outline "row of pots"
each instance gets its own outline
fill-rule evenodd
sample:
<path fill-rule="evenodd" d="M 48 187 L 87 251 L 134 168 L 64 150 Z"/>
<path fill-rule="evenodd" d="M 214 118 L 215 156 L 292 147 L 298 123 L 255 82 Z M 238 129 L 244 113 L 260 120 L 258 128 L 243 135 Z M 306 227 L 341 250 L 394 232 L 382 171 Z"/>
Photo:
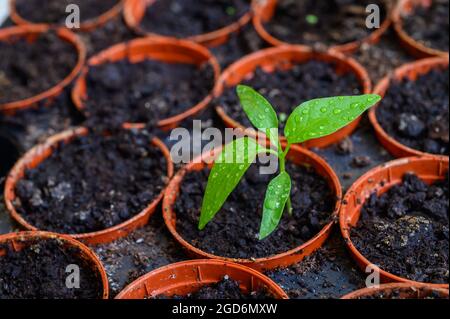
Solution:
<path fill-rule="evenodd" d="M 395 4 L 387 4 L 387 16 L 379 28 L 370 34 L 367 38 L 341 45 L 334 46 L 330 49 L 344 53 L 351 53 L 356 51 L 362 43 L 374 43 L 378 42 L 380 38 L 392 24 L 402 44 L 410 53 L 419 58 L 437 56 L 447 56 L 449 52 L 445 52 L 427 47 L 414 39 L 403 30 L 403 18 L 414 13 L 414 9 L 419 6 L 430 6 L 430 0 L 400 0 Z M 230 35 L 240 29 L 251 21 L 259 35 L 269 44 L 275 46 L 294 44 L 306 48 L 308 47 L 297 43 L 287 43 L 270 34 L 269 31 L 265 28 L 265 24 L 271 20 L 273 16 L 279 0 L 253 0 L 250 11 L 245 14 L 237 21 L 221 29 L 209 33 L 193 36 L 186 39 L 209 47 L 213 47 L 225 43 Z M 140 28 L 140 24 L 148 7 L 153 5 L 154 1 L 128 0 L 123 0 L 109 10 L 98 17 L 84 22 L 80 25 L 80 31 L 87 32 L 100 27 L 123 12 L 124 19 L 128 27 L 140 35 L 158 37 L 156 33 L 150 33 L 145 31 Z M 20 15 L 16 8 L 16 0 L 10 0 L 11 19 L 18 25 L 29 25 L 34 23 L 27 20 Z"/>
<path fill-rule="evenodd" d="M 43 100 L 54 98 L 79 75 L 72 92 L 72 99 L 79 111 L 86 114 L 84 104 L 88 98 L 86 78 L 90 67 L 94 67 L 102 64 L 126 59 L 135 63 L 150 59 L 159 61 L 163 63 L 177 63 L 201 65 L 207 63 L 211 66 L 214 72 L 215 84 L 214 90 L 200 102 L 186 111 L 170 118 L 160 120 L 157 125 L 163 129 L 170 129 L 176 127 L 180 122 L 197 114 L 206 109 L 213 99 L 221 96 L 226 88 L 234 86 L 252 75 L 257 68 L 261 68 L 271 73 L 280 66 L 291 68 L 295 65 L 305 63 L 312 60 L 316 60 L 335 64 L 337 73 L 341 74 L 350 73 L 354 74 L 357 78 L 364 94 L 375 93 L 384 96 L 389 88 L 390 82 L 394 80 L 410 79 L 414 80 L 419 76 L 434 70 L 448 67 L 449 57 L 429 58 L 405 65 L 394 71 L 393 76 L 389 75 L 380 81 L 372 92 L 371 82 L 366 70 L 353 59 L 336 52 L 319 53 L 296 46 L 287 46 L 262 50 L 247 56 L 234 63 L 221 74 L 219 64 L 213 55 L 204 47 L 189 41 L 166 38 L 145 38 L 119 44 L 103 51 L 90 59 L 84 67 L 86 51 L 83 45 L 75 35 L 68 30 L 60 29 L 58 33 L 62 40 L 72 43 L 78 53 L 78 61 L 72 72 L 56 86 L 43 93 L 25 100 L 0 105 L 0 111 L 7 114 L 12 114 L 18 110 L 28 108 Z M 382 145 L 396 157 L 431 155 L 411 148 L 398 142 L 383 129 L 377 120 L 375 107 L 370 112 L 369 118 Z M 34 26 L 14 27 L 0 31 L 0 41 L 7 41 L 11 38 L 24 37 L 32 41 L 37 35 L 47 31 L 47 26 Z M 304 146 L 308 148 L 317 147 L 325 147 L 337 142 L 349 135 L 357 128 L 360 119 L 356 119 L 348 126 L 329 136 L 307 142 Z M 217 105 L 216 110 L 226 126 L 233 128 L 246 129 L 243 125 L 232 118 L 221 106 Z M 126 123 L 126 127 L 140 128 L 144 125 L 137 123 Z"/>

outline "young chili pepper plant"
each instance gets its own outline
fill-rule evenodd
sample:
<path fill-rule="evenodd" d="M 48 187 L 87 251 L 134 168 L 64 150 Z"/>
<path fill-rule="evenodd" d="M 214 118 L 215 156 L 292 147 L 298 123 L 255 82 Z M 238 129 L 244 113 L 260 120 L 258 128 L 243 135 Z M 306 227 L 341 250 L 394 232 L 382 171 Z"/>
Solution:
<path fill-rule="evenodd" d="M 379 95 L 369 94 L 357 96 L 342 96 L 316 99 L 305 102 L 296 108 L 288 118 L 284 132 L 287 142 L 284 150 L 279 139 L 278 128 L 279 120 L 273 107 L 263 96 L 250 87 L 241 85 L 236 88 L 242 106 L 251 123 L 259 130 L 265 133 L 270 141 L 270 147 L 265 147 L 257 143 L 254 139 L 247 137 L 240 138 L 224 146 L 221 153 L 216 160 L 210 173 L 202 204 L 199 227 L 201 231 L 215 216 L 256 158 L 260 153 L 269 153 L 275 155 L 278 159 L 279 174 L 269 183 L 264 200 L 262 221 L 260 226 L 259 239 L 261 240 L 269 236 L 277 227 L 285 210 L 288 215 L 292 215 L 292 207 L 290 198 L 291 190 L 291 179 L 286 170 L 286 157 L 292 145 L 332 134 L 352 122 L 367 110 L 382 99 Z"/>

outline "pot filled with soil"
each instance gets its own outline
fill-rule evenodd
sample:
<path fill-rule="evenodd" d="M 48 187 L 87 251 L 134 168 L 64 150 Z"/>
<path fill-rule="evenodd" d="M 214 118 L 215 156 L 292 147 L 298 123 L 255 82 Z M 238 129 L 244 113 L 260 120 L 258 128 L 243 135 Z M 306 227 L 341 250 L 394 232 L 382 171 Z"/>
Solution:
<path fill-rule="evenodd" d="M 124 11 L 124 15 L 127 25 L 141 35 L 162 36 L 186 39 L 208 46 L 221 44 L 227 41 L 230 34 L 238 30 L 250 22 L 252 15 L 252 0 L 153 0 L 149 1 L 131 0 L 126 3 Z"/>
<path fill-rule="evenodd" d="M 39 102 L 57 96 L 79 73 L 84 63 L 86 54 L 85 47 L 75 34 L 67 30 L 50 31 L 47 26 L 29 26 L 13 27 L 0 30 L 0 111 L 9 113 L 35 105 Z"/>
<path fill-rule="evenodd" d="M 216 260 L 197 260 L 193 261 L 188 261 L 172 264 L 153 271 L 137 280 L 124 289 L 115 299 L 236 299 L 288 299 L 286 293 L 275 283 L 271 279 L 260 273 L 250 268 L 237 264 L 229 262 Z"/>
<path fill-rule="evenodd" d="M 169 152 L 163 143 L 145 130 L 124 130 L 106 135 L 91 131 L 86 128 L 78 128 L 55 135 L 42 144 L 37 146 L 24 155 L 16 164 L 7 178 L 5 186 L 5 198 L 6 206 L 13 219 L 24 228 L 30 230 L 43 230 L 67 234 L 88 244 L 106 243 L 125 236 L 133 230 L 146 224 L 162 199 L 163 191 L 173 172 L 173 166 Z"/>
<path fill-rule="evenodd" d="M 273 176 L 269 174 L 260 174 L 262 164 L 258 162 L 252 165 L 236 188 L 228 198 L 224 206 L 212 221 L 200 232 L 198 228 L 202 200 L 212 165 L 206 165 L 214 160 L 214 154 L 203 154 L 203 161 L 194 160 L 183 169 L 173 178 L 166 191 L 163 202 L 163 215 L 168 229 L 179 243 L 194 257 L 218 259 L 242 264 L 258 270 L 267 270 L 291 265 L 298 262 L 319 248 L 329 236 L 340 206 L 341 188 L 339 181 L 332 169 L 322 158 L 303 148 L 293 146 L 288 153 L 286 168 L 292 178 L 292 214 L 281 220 L 278 230 L 263 240 L 258 239 L 259 224 L 263 203 L 259 200 L 264 197 L 268 182 Z"/>
<path fill-rule="evenodd" d="M 104 0 L 100 1 L 94 0 L 48 0 L 44 1 L 38 0 L 10 0 L 10 16 L 14 23 L 19 25 L 40 24 L 45 24 L 54 27 L 62 27 L 67 26 L 68 17 L 71 23 L 70 14 L 77 11 L 72 11 L 73 5 L 78 7 L 80 18 L 80 26 L 73 29 L 84 31 L 90 31 L 99 27 L 120 14 L 125 0 Z M 71 8 L 69 12 L 66 11 L 67 8 Z"/>
<path fill-rule="evenodd" d="M 354 183 L 344 198 L 340 214 L 340 228 L 350 252 L 364 272 L 369 264 L 379 268 L 381 282 L 406 282 L 412 284 L 430 284 L 434 287 L 448 288 L 448 180 L 448 157 L 414 157 L 396 160 L 371 170 Z"/>
<path fill-rule="evenodd" d="M 340 52 L 351 53 L 358 49 L 362 43 L 376 43 L 389 27 L 391 22 L 390 15 L 392 3 L 386 0 L 336 0 L 322 1 L 308 0 L 304 1 L 286 0 L 266 0 L 269 2 L 264 6 L 258 6 L 253 19 L 254 26 L 260 36 L 272 45 L 276 46 L 290 44 L 300 45 L 304 48 L 313 47 L 324 49 L 329 48 Z M 380 14 L 380 23 L 379 28 L 367 28 L 366 23 L 369 14 L 365 9 L 370 5 L 378 6 Z"/>
<path fill-rule="evenodd" d="M 285 128 L 287 116 L 302 102 L 316 98 L 328 96 L 353 95 L 370 93 L 371 87 L 371 82 L 367 73 L 363 67 L 354 60 L 337 53 L 320 53 L 302 49 L 294 46 L 287 46 L 283 47 L 266 49 L 249 55 L 233 64 L 223 72 L 214 90 L 216 110 L 227 127 L 244 129 L 253 127 L 240 105 L 236 93 L 236 85 L 244 84 L 254 88 L 262 94 L 268 97 L 269 102 L 274 106 L 280 120 L 281 129 Z M 351 124 L 328 136 L 308 141 L 302 145 L 309 148 L 314 147 L 322 148 L 337 142 L 352 133 L 359 124 L 360 118 L 356 118 Z M 339 116 L 338 112 L 332 116 Z"/>
<path fill-rule="evenodd" d="M 403 46 L 414 56 L 420 58 L 437 56 L 448 57 L 449 51 L 449 39 L 448 34 L 445 30 L 449 28 L 449 0 L 400 0 L 393 13 L 393 22 L 394 28 Z"/>
<path fill-rule="evenodd" d="M 0 295 L 0 299 L 108 299 L 109 290 L 107 277 L 104 268 L 96 255 L 86 246 L 70 237 L 46 232 L 19 232 L 0 236 Z M 70 278 L 71 274 L 78 274 L 79 278 Z"/>
<path fill-rule="evenodd" d="M 448 121 L 449 111 L 449 83 L 448 58 L 428 58 L 402 66 L 394 71 L 392 75 L 386 77 L 375 87 L 375 93 L 385 97 L 378 105 L 370 110 L 369 117 L 380 143 L 391 153 L 397 157 L 403 157 L 423 155 L 449 155 L 449 125 Z"/>
<path fill-rule="evenodd" d="M 157 121 L 158 126 L 165 129 L 176 127 L 179 122 L 200 112 L 206 108 L 211 100 L 211 93 L 220 73 L 220 68 L 217 61 L 207 49 L 195 43 L 188 41 L 164 38 L 154 39 L 146 38 L 118 44 L 92 57 L 75 84 L 72 94 L 75 106 L 89 118 L 103 118 L 108 125 L 127 123 L 127 127 L 142 127 L 142 123 Z"/>
<path fill-rule="evenodd" d="M 348 294 L 342 297 L 342 299 L 449 299 L 449 290 L 447 289 L 431 287 L 426 285 L 412 285 L 408 283 L 393 283 L 391 284 L 385 284 L 378 287 L 368 288 L 361 289 Z"/>

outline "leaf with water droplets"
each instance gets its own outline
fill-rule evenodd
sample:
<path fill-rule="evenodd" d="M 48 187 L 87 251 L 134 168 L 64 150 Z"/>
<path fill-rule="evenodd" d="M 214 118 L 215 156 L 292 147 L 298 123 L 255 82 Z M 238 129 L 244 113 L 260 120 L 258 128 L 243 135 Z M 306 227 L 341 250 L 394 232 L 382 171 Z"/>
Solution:
<path fill-rule="evenodd" d="M 302 104 L 294 110 L 288 119 L 286 124 L 284 133 L 289 143 L 293 144 L 298 143 L 302 143 L 312 139 L 323 137 L 331 134 L 346 126 L 356 119 L 368 109 L 379 102 L 381 99 L 380 95 L 370 94 L 357 96 L 345 96 L 316 99 L 306 102 Z"/>
<path fill-rule="evenodd" d="M 244 111 L 254 127 L 268 135 L 273 145 L 278 146 L 278 120 L 277 115 L 271 104 L 259 93 L 251 87 L 243 85 L 237 85 L 237 93 Z"/>
<path fill-rule="evenodd" d="M 259 153 L 264 153 L 269 151 L 259 144 L 253 139 L 245 137 L 236 140 L 225 146 L 215 162 L 209 176 L 208 181 L 203 200 L 199 225 L 201 231 L 220 209 L 226 201 L 228 197 L 238 184 L 242 177 L 254 161 Z"/>
<path fill-rule="evenodd" d="M 290 195 L 291 187 L 291 181 L 290 177 L 286 172 L 282 172 L 270 182 L 266 192 L 263 210 L 263 216 L 260 228 L 259 236 L 260 240 L 264 239 L 272 233 L 277 227 L 280 221 L 287 201 Z"/>

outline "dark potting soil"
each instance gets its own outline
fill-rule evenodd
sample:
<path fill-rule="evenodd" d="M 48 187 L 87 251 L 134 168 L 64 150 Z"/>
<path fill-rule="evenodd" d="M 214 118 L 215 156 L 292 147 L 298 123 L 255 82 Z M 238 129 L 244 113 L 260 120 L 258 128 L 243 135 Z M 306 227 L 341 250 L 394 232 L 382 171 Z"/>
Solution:
<path fill-rule="evenodd" d="M 445 181 L 440 181 L 430 186 L 426 184 L 416 176 L 412 174 L 406 174 L 402 183 L 393 187 L 386 193 L 378 197 L 376 193 L 372 194 L 361 210 L 361 218 L 356 227 L 351 229 L 351 237 L 355 245 L 363 256 L 382 269 L 399 276 L 416 281 L 434 283 L 448 283 L 449 275 L 449 265 L 448 261 L 449 249 L 449 210 L 448 173 Z"/>
<path fill-rule="evenodd" d="M 203 300 L 209 300 L 213 299 L 224 300 L 252 299 L 256 300 L 265 299 L 273 299 L 273 296 L 269 295 L 267 291 L 262 290 L 258 291 L 254 291 L 249 294 L 243 293 L 239 286 L 238 282 L 232 279 L 227 276 L 225 276 L 223 280 L 215 284 L 202 287 L 197 291 L 186 296 L 173 296 L 168 299 L 180 299 Z"/>
<path fill-rule="evenodd" d="M 259 241 L 258 235 L 262 212 L 263 199 L 269 182 L 275 176 L 259 174 L 259 165 L 252 165 L 217 215 L 206 227 L 202 232 L 197 229 L 200 213 L 200 209 L 209 173 L 209 169 L 188 173 L 184 179 L 174 209 L 177 215 L 177 230 L 182 237 L 196 247 L 210 253 L 222 256 L 236 258 L 256 258 L 267 257 L 296 248 L 317 234 L 325 225 L 331 221 L 336 198 L 326 181 L 311 168 L 295 165 L 288 162 L 287 169 L 292 179 L 292 193 L 293 217 L 283 216 L 278 229 L 266 239 Z"/>
<path fill-rule="evenodd" d="M 151 136 L 144 131 L 123 131 L 110 136 L 93 134 L 78 138 L 68 144 L 61 143 L 51 156 L 34 169 L 27 170 L 24 178 L 19 181 L 15 190 L 18 197 L 14 204 L 19 213 L 30 223 L 40 229 L 71 234 L 99 231 L 119 224 L 138 214 L 156 198 L 167 182 L 165 158 L 159 149 L 151 145 Z"/>
<path fill-rule="evenodd" d="M 134 64 L 123 60 L 118 62 L 105 64 L 91 68 L 87 78 L 88 92 L 89 97 L 85 104 L 87 116 L 104 122 L 111 126 L 121 126 L 124 122 L 143 123 L 155 123 L 160 120 L 179 114 L 196 105 L 209 95 L 215 83 L 213 69 L 208 63 L 199 67 L 194 65 L 173 63 L 163 63 L 152 60 L 148 60 Z"/>
<path fill-rule="evenodd" d="M 119 16 L 109 21 L 104 25 L 90 32 L 86 33 L 80 33 L 79 35 L 83 40 L 87 48 L 88 56 L 91 56 L 103 50 L 108 48 L 113 45 L 127 41 L 137 37 L 136 36 L 133 31 L 128 28 L 121 16 Z"/>
<path fill-rule="evenodd" d="M 447 30 L 449 29 L 449 0 L 433 0 L 430 7 L 427 8 L 420 5 L 417 6 L 412 14 L 403 17 L 403 27 L 406 33 L 416 40 L 429 47 L 443 51 L 449 51 L 449 38 Z"/>
<path fill-rule="evenodd" d="M 231 24 L 237 21 L 250 10 L 250 0 L 158 0 L 148 8 L 141 22 L 141 26 L 145 31 L 167 36 L 173 36 L 183 38 L 207 33 L 218 30 Z"/>
<path fill-rule="evenodd" d="M 377 118 L 380 124 L 388 134 L 401 143 L 417 150 L 435 154 L 449 154 L 449 124 L 448 120 L 449 112 L 449 72 L 448 68 L 444 70 L 433 70 L 425 74 L 420 76 L 414 81 L 407 79 L 400 81 L 392 81 L 386 94 L 376 112 Z"/>
<path fill-rule="evenodd" d="M 21 38 L 15 39 L 13 43 L 9 42 L 0 41 L 0 104 L 4 104 L 32 97 L 41 93 L 53 87 L 70 74 L 77 62 L 77 50 L 69 43 L 60 39 L 54 32 L 49 32 L 41 35 L 32 44 Z"/>
<path fill-rule="evenodd" d="M 80 124 L 82 120 L 82 116 L 76 110 L 71 100 L 70 92 L 67 88 L 49 104 L 49 100 L 38 103 L 37 107 L 29 108 L 25 110 L 21 110 L 12 115 L 4 115 L 0 114 L 0 131 L 6 131 L 10 137 L 10 140 L 16 144 L 21 153 L 42 142 L 47 138 L 55 134 Z"/>
<path fill-rule="evenodd" d="M 257 51 L 262 49 L 266 47 L 266 46 L 263 40 L 252 27 L 248 25 L 243 28 L 239 31 L 232 34 L 226 43 L 220 46 L 209 49 L 215 55 L 221 66 L 223 70 L 224 69 L 242 57 L 246 55 Z"/>
<path fill-rule="evenodd" d="M 28 241 L 25 248 L 19 251 L 15 251 L 10 243 L 0 246 L 0 250 L 4 250 L 6 254 L 0 258 L 0 299 L 101 299 L 103 291 L 101 276 L 93 270 L 95 266 L 79 255 L 81 251 L 77 248 L 67 247 L 57 240 L 52 240 L 48 239 L 40 241 Z M 65 271 L 69 265 L 76 265 L 79 267 L 80 281 L 80 288 L 67 288 L 66 281 L 69 274 Z"/>
<path fill-rule="evenodd" d="M 366 23 L 367 16 L 366 7 L 370 4 L 374 4 L 379 6 L 381 15 L 380 25 L 386 19 L 387 13 L 388 1 L 382 0 L 329 0 L 325 1 L 307 0 L 279 0 L 274 15 L 270 21 L 266 23 L 266 27 L 269 33 L 275 37 L 285 42 L 296 44 L 301 44 L 313 46 L 323 46 L 340 45 L 364 39 L 375 30 L 367 28 Z"/>
<path fill-rule="evenodd" d="M 353 73 L 348 73 L 344 75 L 338 75 L 333 64 L 316 61 L 311 61 L 306 63 L 295 65 L 291 70 L 278 70 L 272 73 L 268 73 L 259 68 L 256 69 L 252 78 L 241 83 L 252 87 L 258 91 L 268 99 L 276 110 L 280 119 L 280 125 L 283 129 L 286 123 L 282 118 L 286 119 L 297 106 L 306 101 L 316 98 L 344 95 L 356 95 L 361 93 L 361 86 Z M 252 126 L 241 106 L 237 96 L 235 87 L 226 88 L 222 95 L 218 99 L 216 105 L 221 105 L 229 116 L 245 126 L 250 127 Z"/>
<path fill-rule="evenodd" d="M 80 21 L 83 22 L 96 18 L 103 14 L 118 4 L 120 0 L 53 0 L 16 0 L 16 9 L 19 15 L 30 22 L 39 23 L 64 24 L 69 15 L 66 11 L 66 8 L 73 3 L 79 7 L 80 17 Z"/>
<path fill-rule="evenodd" d="M 392 71 L 403 64 L 412 61 L 413 59 L 401 46 L 396 35 L 391 31 L 389 31 L 384 34 L 376 45 L 372 45 L 367 43 L 362 44 L 358 51 L 354 53 L 353 57 L 365 67 L 372 80 L 373 85 L 386 76 Z"/>

